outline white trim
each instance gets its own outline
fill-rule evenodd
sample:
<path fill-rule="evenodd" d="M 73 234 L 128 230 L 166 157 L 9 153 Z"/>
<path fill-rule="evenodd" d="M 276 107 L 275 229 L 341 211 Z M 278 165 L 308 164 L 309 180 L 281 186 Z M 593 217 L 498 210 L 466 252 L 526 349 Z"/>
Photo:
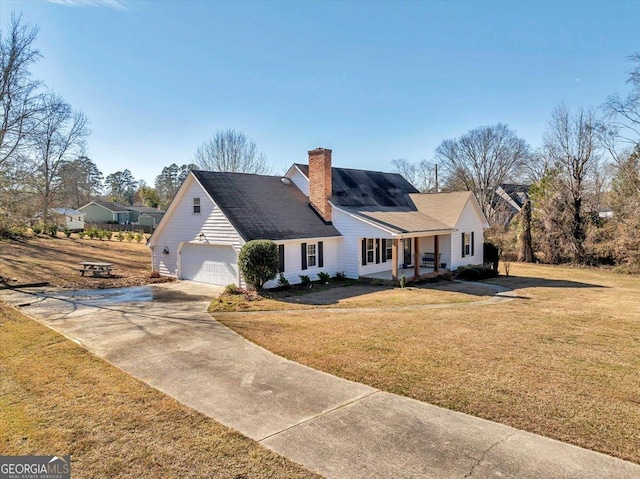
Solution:
<path fill-rule="evenodd" d="M 354 214 L 335 206 L 329 201 L 330 205 L 337 210 L 351 217 L 369 225 L 393 236 L 395 236 L 399 233 L 389 230 L 385 229 L 378 224 Z"/>
<path fill-rule="evenodd" d="M 309 179 L 299 167 L 295 163 L 291 165 L 291 166 L 287 171 L 284 176 L 288 178 L 290 173 L 293 169 L 297 170 L 308 182 Z"/>
<path fill-rule="evenodd" d="M 343 238 L 343 235 L 338 235 L 340 236 L 320 237 L 296 238 L 289 239 L 275 240 L 269 239 L 269 241 L 272 241 L 277 244 L 283 244 L 289 242 L 308 242 L 328 240 L 335 240 Z"/>
<path fill-rule="evenodd" d="M 192 181 L 196 181 L 206 196 L 210 199 L 213 204 L 217 204 L 200 182 L 199 182 L 196 177 L 191 170 L 188 175 L 177 192 L 156 228 L 149 239 L 148 245 L 155 245 L 155 236 L 161 232 L 169 221 L 169 219 L 173 212 L 177 207 L 176 205 L 180 202 L 185 193 L 188 189 Z M 244 239 L 236 229 L 236 231 L 240 237 L 244 242 Z M 226 217 L 221 209 L 222 214 Z"/>

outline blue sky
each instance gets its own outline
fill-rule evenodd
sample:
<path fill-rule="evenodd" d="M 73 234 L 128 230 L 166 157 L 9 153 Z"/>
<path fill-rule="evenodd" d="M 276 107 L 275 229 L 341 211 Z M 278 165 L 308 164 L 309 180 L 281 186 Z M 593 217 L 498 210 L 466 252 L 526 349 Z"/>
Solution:
<path fill-rule="evenodd" d="M 196 147 L 217 129 L 232 128 L 244 131 L 264 151 L 277 174 L 294 162 L 307 162 L 307 150 L 319 147 L 332 148 L 335 166 L 391 171 L 391 160 L 402 157 L 412 161 L 430 158 L 442 139 L 458 137 L 474 127 L 504 122 L 534 147 L 539 146 L 552 109 L 562 101 L 571 107 L 599 107 L 609 94 L 628 92 L 626 81 L 631 66 L 626 57 L 640 50 L 640 2 L 238 2 L 194 1 L 61 0 L 16 2 L 4 0 L 0 5 L 0 18 L 4 29 L 12 12 L 22 12 L 25 21 L 41 27 L 36 45 L 44 56 L 33 73 L 89 117 L 93 133 L 89 140 L 89 155 L 105 175 L 127 168 L 151 185 L 164 166 L 191 162 Z"/>

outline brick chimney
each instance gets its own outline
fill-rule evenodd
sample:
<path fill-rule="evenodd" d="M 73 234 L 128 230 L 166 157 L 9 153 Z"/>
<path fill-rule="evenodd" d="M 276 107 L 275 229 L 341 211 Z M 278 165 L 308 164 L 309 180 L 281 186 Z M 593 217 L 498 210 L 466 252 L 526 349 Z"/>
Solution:
<path fill-rule="evenodd" d="M 311 205 L 326 223 L 331 221 L 331 206 L 329 203 L 329 199 L 332 194 L 332 173 L 331 160 L 332 150 L 323 148 L 317 148 L 308 152 L 309 158 L 309 198 Z"/>

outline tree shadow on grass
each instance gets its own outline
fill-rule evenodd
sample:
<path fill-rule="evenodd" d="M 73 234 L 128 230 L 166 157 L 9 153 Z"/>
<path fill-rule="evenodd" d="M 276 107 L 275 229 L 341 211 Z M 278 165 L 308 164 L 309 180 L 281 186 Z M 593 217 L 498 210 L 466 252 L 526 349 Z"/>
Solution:
<path fill-rule="evenodd" d="M 535 277 L 519 276 L 509 275 L 511 276 L 503 276 L 487 281 L 489 282 L 514 289 L 529 288 L 567 288 L 569 289 L 582 288 L 606 289 L 611 287 L 597 284 L 566 280 L 558 280 Z"/>

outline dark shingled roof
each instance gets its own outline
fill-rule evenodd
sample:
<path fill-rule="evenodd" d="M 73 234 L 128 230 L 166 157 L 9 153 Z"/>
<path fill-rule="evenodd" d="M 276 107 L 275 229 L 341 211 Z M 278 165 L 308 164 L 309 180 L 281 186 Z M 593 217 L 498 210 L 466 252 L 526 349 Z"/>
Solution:
<path fill-rule="evenodd" d="M 510 196 L 519 207 L 523 206 L 525 199 L 527 199 L 530 186 L 521 184 L 506 184 L 506 183 L 499 186 L 504 190 L 506 194 Z"/>
<path fill-rule="evenodd" d="M 418 190 L 399 174 L 355 169 L 338 168 L 332 167 L 332 193 L 331 202 L 337 206 L 352 207 L 377 206 L 388 207 L 414 207 L 408 196 L 412 193 L 418 193 Z M 308 165 L 296 164 L 305 176 L 309 177 Z"/>
<path fill-rule="evenodd" d="M 309 205 L 308 198 L 292 183 L 286 186 L 279 176 L 267 176 L 251 174 L 214 172 L 195 170 L 191 171 L 232 224 L 245 240 L 262 239 L 280 240 L 306 238 L 332 237 L 341 235 L 333 225 L 325 223 Z"/>
<path fill-rule="evenodd" d="M 92 202 L 107 209 L 114 212 L 123 212 L 130 211 L 128 207 L 116 202 L 96 201 Z"/>

